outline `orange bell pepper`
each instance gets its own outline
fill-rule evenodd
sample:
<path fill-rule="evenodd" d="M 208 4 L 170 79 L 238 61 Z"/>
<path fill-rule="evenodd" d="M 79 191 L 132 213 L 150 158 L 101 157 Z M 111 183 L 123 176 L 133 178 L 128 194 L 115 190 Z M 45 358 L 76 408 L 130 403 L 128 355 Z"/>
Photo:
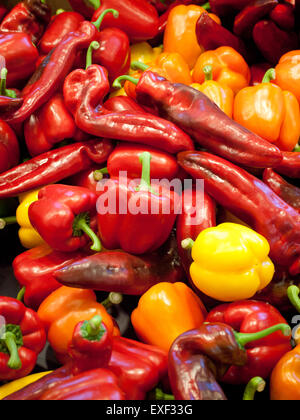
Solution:
<path fill-rule="evenodd" d="M 206 311 L 201 301 L 198 297 L 188 286 L 183 283 L 176 283 L 172 284 L 163 282 L 156 285 L 149 289 L 140 299 L 138 306 L 132 313 L 131 320 L 135 331 L 140 340 L 144 342 L 158 347 L 168 352 L 176 337 L 189 330 L 197 328 L 204 322 L 206 315 Z"/>
<path fill-rule="evenodd" d="M 266 74 L 261 84 L 243 89 L 237 95 L 234 102 L 234 119 L 242 125 L 277 146 L 284 151 L 292 151 L 298 142 L 300 134 L 300 109 L 299 104 L 295 96 L 290 92 L 284 91 L 278 86 L 270 82 L 275 79 L 275 73 L 274 69 L 270 69 Z"/>
<path fill-rule="evenodd" d="M 206 66 L 210 65 L 212 67 L 213 71 L 212 75 L 214 80 L 231 88 L 235 95 L 242 89 L 250 85 L 249 84 L 251 79 L 251 72 L 249 67 L 242 55 L 232 48 L 225 46 L 226 47 L 221 47 L 215 50 L 204 52 L 198 59 L 193 71 L 193 81 L 202 84 L 205 80 L 205 74 L 203 70 Z"/>
<path fill-rule="evenodd" d="M 204 13 L 208 12 L 200 6 L 194 5 L 184 6 L 186 5 L 178 5 L 171 10 L 167 22 L 165 30 L 163 43 L 165 52 L 176 52 L 181 54 L 192 70 L 199 56 L 205 50 L 199 45 L 196 34 L 196 24 L 199 18 Z M 208 15 L 219 24 L 221 24 L 219 17 L 213 14 Z"/>
<path fill-rule="evenodd" d="M 300 400 L 300 344 L 291 351 L 285 354 L 280 360 L 275 367 L 272 373 L 270 383 L 270 400 Z"/>
<path fill-rule="evenodd" d="M 283 89 L 292 92 L 296 97 L 300 104 L 300 50 L 294 50 L 296 51 L 291 51 L 286 54 L 282 56 L 278 64 L 275 69 L 276 71 L 276 76 L 275 83 Z"/>
<path fill-rule="evenodd" d="M 218 82 L 212 80 L 212 66 L 206 66 L 203 70 L 205 74 L 205 82 L 202 84 L 194 83 L 190 86 L 196 89 L 203 93 L 209 98 L 226 114 L 232 119 L 233 112 L 234 94 L 231 88 Z"/>
<path fill-rule="evenodd" d="M 95 293 L 91 290 L 70 288 L 65 286 L 62 286 L 51 294 L 43 301 L 38 310 L 38 314 L 46 329 L 48 340 L 58 359 L 62 363 L 68 360 L 68 346 L 72 339 L 72 335 L 75 327 L 79 322 L 93 318 L 96 315 L 100 315 L 109 332 L 115 335 L 121 335 L 112 318 L 107 312 L 103 305 L 97 302 Z"/>

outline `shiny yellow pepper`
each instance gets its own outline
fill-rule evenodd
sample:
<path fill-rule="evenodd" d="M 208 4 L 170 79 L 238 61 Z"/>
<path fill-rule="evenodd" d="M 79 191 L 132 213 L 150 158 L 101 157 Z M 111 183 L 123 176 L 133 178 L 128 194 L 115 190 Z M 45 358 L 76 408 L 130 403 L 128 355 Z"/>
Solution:
<path fill-rule="evenodd" d="M 133 44 L 131 47 L 131 61 L 133 62 L 138 61 L 144 64 L 149 65 L 153 63 L 156 59 L 162 52 L 162 47 L 163 46 L 159 47 L 152 48 L 151 45 L 146 42 L 139 42 L 141 43 Z"/>
<path fill-rule="evenodd" d="M 44 241 L 38 233 L 32 226 L 29 219 L 28 212 L 30 205 L 34 202 L 38 200 L 39 189 L 36 190 L 32 190 L 19 196 L 19 200 L 20 204 L 16 211 L 16 215 L 17 221 L 20 226 L 19 233 L 19 238 L 21 243 L 24 248 L 30 249 L 46 243 Z"/>
<path fill-rule="evenodd" d="M 37 381 L 48 374 L 52 372 L 53 371 L 49 371 L 47 372 L 43 372 L 30 375 L 16 380 L 8 383 L 0 387 L 0 400 L 2 400 L 6 397 L 22 389 L 28 385 Z"/>
<path fill-rule="evenodd" d="M 195 285 L 200 291 L 214 299 L 225 302 L 230 302 L 252 298 L 259 291 L 266 287 L 272 280 L 274 273 L 274 265 L 268 256 L 270 249 L 268 242 L 264 237 L 247 227 L 232 223 L 224 223 L 218 226 L 202 231 L 194 243 L 190 240 L 183 241 L 183 247 L 191 247 L 193 262 L 190 268 L 190 275 Z"/>

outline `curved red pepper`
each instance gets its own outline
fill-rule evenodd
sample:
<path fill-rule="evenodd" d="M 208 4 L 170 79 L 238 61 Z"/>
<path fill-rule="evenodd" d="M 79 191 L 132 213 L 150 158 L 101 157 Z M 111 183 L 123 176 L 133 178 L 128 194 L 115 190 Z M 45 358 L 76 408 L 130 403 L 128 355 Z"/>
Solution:
<path fill-rule="evenodd" d="M 0 120 L 0 174 L 5 171 L 17 165 L 19 161 L 20 155 L 19 145 L 18 140 L 14 132 L 9 125 L 4 122 Z M 1 98 L 0 101 L 1 104 Z"/>
<path fill-rule="evenodd" d="M 15 299 L 0 296 L 0 315 L 5 322 L 5 327 L 4 334 L 0 338 L 0 380 L 11 380 L 27 376 L 33 369 L 36 363 L 38 354 L 42 351 L 46 343 L 46 334 L 42 323 L 36 313 L 32 310 L 27 308 L 19 301 Z M 5 335 L 9 333 L 10 337 L 6 337 L 11 341 L 9 345 Z"/>
<path fill-rule="evenodd" d="M 258 376 L 267 379 L 275 366 L 282 356 L 292 348 L 290 336 L 285 336 L 278 331 L 267 337 L 250 343 L 246 346 L 247 356 L 247 362 L 243 367 L 231 366 L 221 381 L 233 384 L 247 384 L 253 377 Z M 218 306 L 211 311 L 206 318 L 206 322 L 217 323 L 224 323 L 231 326 L 234 330 L 244 333 L 253 333 L 258 332 L 278 324 L 288 324 L 276 308 L 266 303 L 248 300 Z"/>
<path fill-rule="evenodd" d="M 274 169 L 281 174 L 291 178 L 296 178 L 294 179 L 300 178 L 300 152 L 282 152 L 283 158 L 282 162 L 278 165 L 276 165 Z"/>
<path fill-rule="evenodd" d="M 286 3 L 280 4 L 279 4 L 272 10 L 270 14 L 270 18 L 281 28 L 287 31 L 293 31 L 295 28 L 295 7 L 290 3 L 284 2 Z"/>

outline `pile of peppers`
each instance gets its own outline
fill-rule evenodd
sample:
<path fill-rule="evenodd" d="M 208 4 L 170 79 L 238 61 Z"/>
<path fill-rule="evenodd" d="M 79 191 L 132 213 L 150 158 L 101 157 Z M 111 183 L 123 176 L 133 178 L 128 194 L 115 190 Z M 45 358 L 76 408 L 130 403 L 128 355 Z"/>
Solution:
<path fill-rule="evenodd" d="M 19 255 L 12 255 L 11 280 L 19 285 L 15 297 L 0 296 L 0 400 L 227 400 L 233 399 L 254 400 L 257 391 L 263 400 L 300 400 L 300 295 L 300 144 L 300 0 L 71 0 L 67 1 L 25 0 L 0 4 L 0 235 L 18 244 Z M 40 356 L 47 351 L 53 355 L 49 370 L 40 367 Z M 108 205 L 114 199 L 113 209 Z"/>

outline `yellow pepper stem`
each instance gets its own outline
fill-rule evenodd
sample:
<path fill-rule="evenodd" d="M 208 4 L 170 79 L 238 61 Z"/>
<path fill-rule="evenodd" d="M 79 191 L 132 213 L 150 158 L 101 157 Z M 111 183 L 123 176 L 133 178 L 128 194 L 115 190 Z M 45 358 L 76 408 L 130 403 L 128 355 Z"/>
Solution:
<path fill-rule="evenodd" d="M 300 314 L 300 298 L 299 296 L 300 290 L 297 286 L 293 285 L 287 289 L 287 294 L 289 299 L 291 303 Z"/>
<path fill-rule="evenodd" d="M 266 386 L 266 383 L 263 378 L 259 377 L 255 377 L 250 380 L 245 389 L 243 397 L 243 400 L 249 401 L 254 399 L 256 392 L 263 392 Z"/>
<path fill-rule="evenodd" d="M 287 336 L 291 335 L 291 328 L 286 324 L 277 324 L 267 329 L 254 333 L 239 333 L 235 332 L 235 337 L 239 345 L 244 349 L 245 345 L 249 343 L 266 337 L 274 333 L 274 332 L 281 331 L 286 338 Z"/>

